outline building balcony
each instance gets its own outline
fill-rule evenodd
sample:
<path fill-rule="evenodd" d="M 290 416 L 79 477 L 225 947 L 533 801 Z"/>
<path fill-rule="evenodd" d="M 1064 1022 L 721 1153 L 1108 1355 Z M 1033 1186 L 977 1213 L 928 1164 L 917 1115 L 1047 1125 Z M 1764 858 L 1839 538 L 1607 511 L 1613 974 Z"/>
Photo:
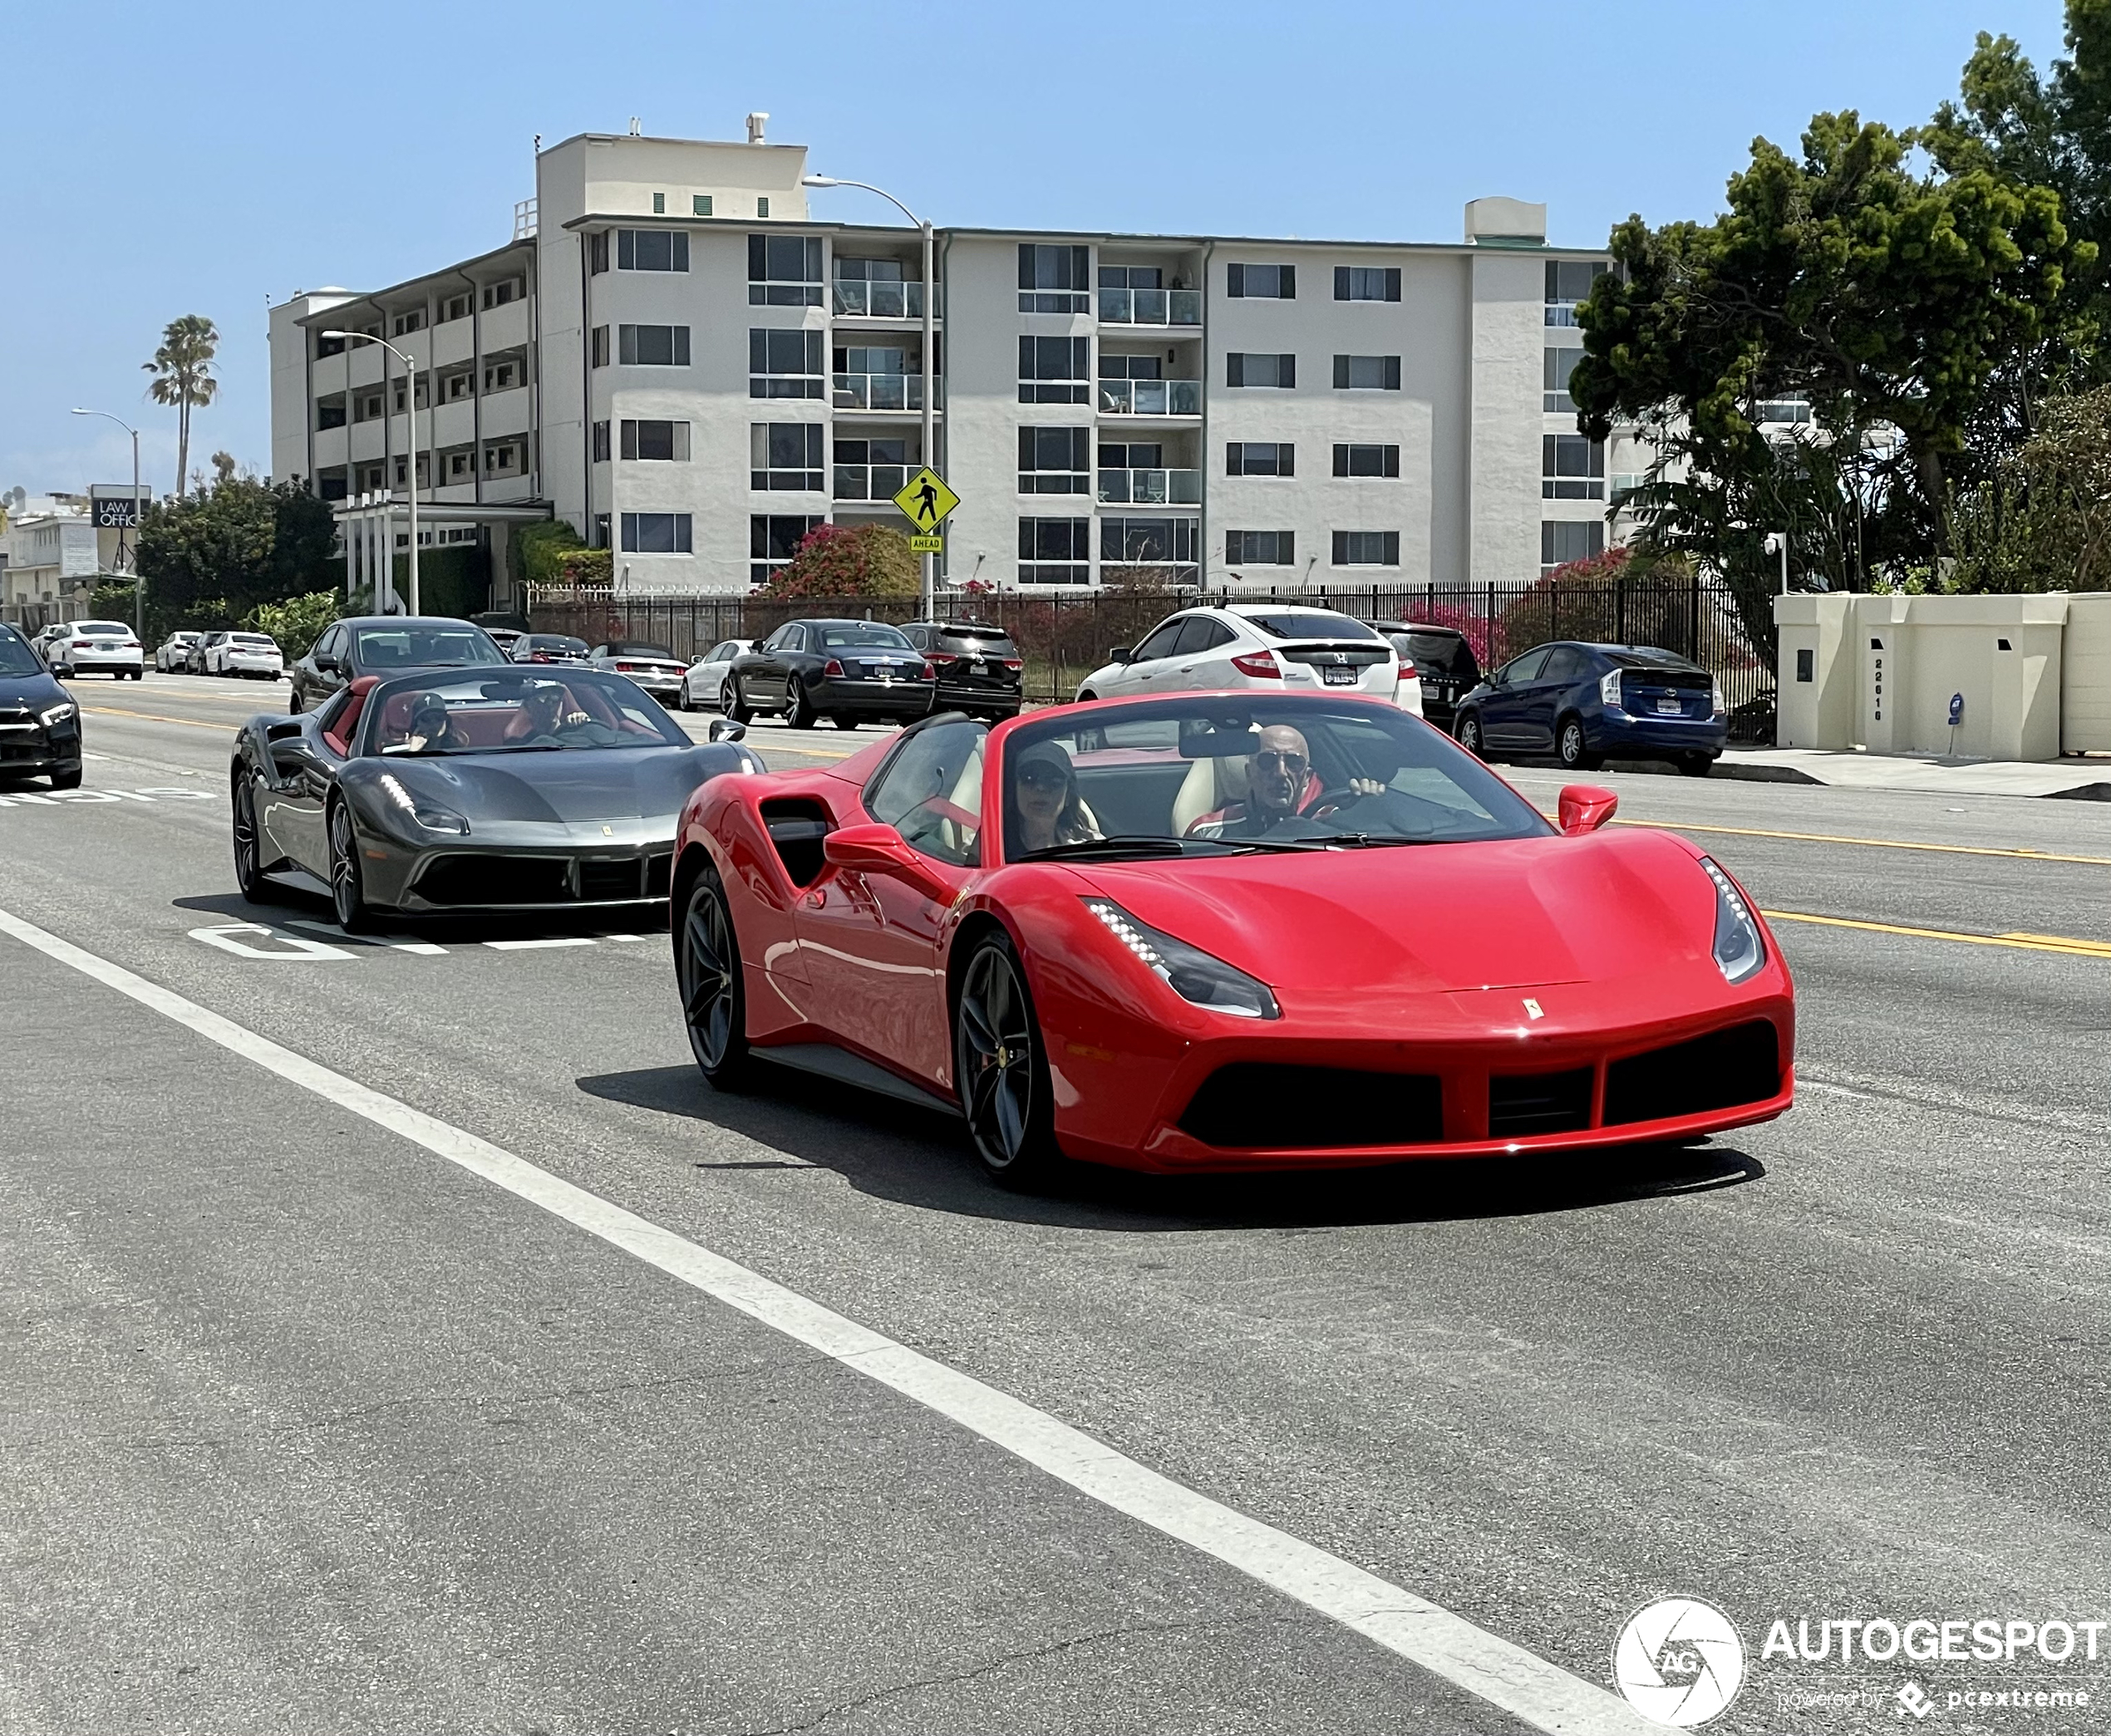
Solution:
<path fill-rule="evenodd" d="M 923 286 L 921 282 L 837 278 L 831 284 L 831 312 L 838 317 L 895 319 L 921 319 L 923 312 Z M 932 309 L 934 318 L 942 318 L 944 309 L 942 287 Z"/>
<path fill-rule="evenodd" d="M 837 410 L 921 411 L 923 407 L 922 377 L 920 374 L 838 373 L 834 374 L 833 406 Z M 934 381 L 934 408 L 942 407 L 944 401 L 942 379 Z"/>
<path fill-rule="evenodd" d="M 918 467 L 904 465 L 838 465 L 834 466 L 833 499 L 846 502 L 864 501 L 891 503 Z"/>
<path fill-rule="evenodd" d="M 1198 380 L 1153 380 L 1101 379 L 1097 382 L 1099 410 L 1101 414 L 1154 416 L 1199 416 L 1202 412 L 1202 382 Z"/>
<path fill-rule="evenodd" d="M 1141 469 L 1099 470 L 1097 499 L 1103 504 L 1199 504 L 1201 497 L 1201 470 L 1195 469 Z"/>
<path fill-rule="evenodd" d="M 1195 289 L 1101 288 L 1097 292 L 1098 317 L 1102 323 L 1166 327 L 1199 327 L 1202 322 L 1202 293 Z"/>

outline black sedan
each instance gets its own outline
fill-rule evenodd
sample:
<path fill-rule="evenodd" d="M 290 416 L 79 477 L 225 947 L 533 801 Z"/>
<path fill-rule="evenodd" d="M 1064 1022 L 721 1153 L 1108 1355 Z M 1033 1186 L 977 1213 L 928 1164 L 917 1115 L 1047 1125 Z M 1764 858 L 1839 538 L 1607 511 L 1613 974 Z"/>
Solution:
<path fill-rule="evenodd" d="M 696 787 L 721 773 L 763 770 L 736 725 L 715 725 L 711 745 L 696 745 L 632 682 L 602 671 L 499 666 L 357 680 L 318 711 L 293 718 L 257 716 L 241 729 L 231 767 L 234 851 L 239 889 L 252 902 L 270 898 L 273 881 L 330 895 L 339 924 L 356 932 L 386 910 L 402 913 L 566 910 L 667 900 L 678 812 Z"/>
<path fill-rule="evenodd" d="M 1380 621 L 1370 623 L 1392 643 L 1403 666 L 1412 664 L 1420 683 L 1423 718 L 1448 733 L 1452 730 L 1459 702 L 1481 681 L 1482 674 L 1469 642 L 1463 633 L 1452 627 L 1417 622 Z"/>
<path fill-rule="evenodd" d="M 81 733 L 78 706 L 38 657 L 28 640 L 14 627 L 0 622 L 0 779 L 45 775 L 56 789 L 76 789 L 81 783 Z"/>
<path fill-rule="evenodd" d="M 542 664 L 586 664 L 589 660 L 589 650 L 583 640 L 568 635 L 529 632 L 516 637 L 508 655 L 516 662 Z"/>
<path fill-rule="evenodd" d="M 937 669 L 936 707 L 999 721 L 1016 715 L 1021 707 L 1023 660 L 1014 643 L 1001 627 L 971 622 L 912 622 L 902 628 L 913 646 L 923 652 Z"/>
<path fill-rule="evenodd" d="M 806 619 L 789 622 L 733 661 L 726 683 L 733 703 L 726 715 L 743 723 L 756 712 L 780 712 L 791 727 L 805 729 L 824 716 L 840 728 L 854 728 L 863 720 L 908 723 L 927 716 L 934 709 L 937 670 L 898 628 L 887 623 L 844 619 Z"/>
<path fill-rule="evenodd" d="M 337 622 L 287 671 L 293 687 L 288 711 L 296 715 L 312 710 L 354 681 L 368 676 L 387 678 L 416 669 L 502 666 L 506 660 L 485 629 L 458 618 L 386 615 L 346 618 Z"/>

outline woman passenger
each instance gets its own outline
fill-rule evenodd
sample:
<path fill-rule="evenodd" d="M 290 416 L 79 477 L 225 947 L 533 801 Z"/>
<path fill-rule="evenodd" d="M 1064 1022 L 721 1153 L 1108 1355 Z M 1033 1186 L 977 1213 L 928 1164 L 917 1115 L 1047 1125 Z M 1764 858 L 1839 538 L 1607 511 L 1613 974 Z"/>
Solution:
<path fill-rule="evenodd" d="M 1008 778 L 1012 818 L 1009 831 L 1014 855 L 1060 844 L 1095 840 L 1102 836 L 1080 799 L 1069 754 L 1052 741 L 1031 745 L 1011 760 Z"/>

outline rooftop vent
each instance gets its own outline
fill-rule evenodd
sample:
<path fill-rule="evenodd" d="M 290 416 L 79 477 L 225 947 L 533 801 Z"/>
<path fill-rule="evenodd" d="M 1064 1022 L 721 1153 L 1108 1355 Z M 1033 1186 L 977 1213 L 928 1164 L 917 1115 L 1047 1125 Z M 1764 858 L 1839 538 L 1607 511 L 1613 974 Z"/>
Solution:
<path fill-rule="evenodd" d="M 630 118 L 629 127 L 629 135 L 634 137 L 642 136 L 642 126 L 641 117 L 634 116 Z"/>
<path fill-rule="evenodd" d="M 1469 243 L 1483 246 L 1543 247 L 1546 236 L 1546 204 L 1497 196 L 1477 199 L 1465 206 L 1465 239 Z"/>
<path fill-rule="evenodd" d="M 755 111 L 748 114 L 745 118 L 748 142 L 752 145 L 760 145 L 765 142 L 765 131 L 769 116 L 767 111 Z"/>

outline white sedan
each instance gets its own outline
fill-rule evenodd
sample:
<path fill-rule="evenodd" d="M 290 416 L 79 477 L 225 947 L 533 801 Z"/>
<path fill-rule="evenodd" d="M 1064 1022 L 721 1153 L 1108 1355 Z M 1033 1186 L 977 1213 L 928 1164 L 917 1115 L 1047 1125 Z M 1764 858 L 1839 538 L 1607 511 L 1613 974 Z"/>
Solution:
<path fill-rule="evenodd" d="M 181 631 L 172 633 L 156 651 L 155 661 L 157 671 L 163 672 L 180 672 L 186 667 L 188 657 L 192 648 L 201 642 L 204 636 L 197 632 Z"/>
<path fill-rule="evenodd" d="M 284 671 L 283 653 L 273 640 L 263 634 L 236 632 L 214 635 L 208 640 L 202 658 L 207 675 L 233 676 L 278 681 Z"/>
<path fill-rule="evenodd" d="M 733 660 L 752 649 L 754 642 L 744 639 L 731 639 L 719 642 L 689 666 L 683 677 L 679 701 L 682 710 L 726 711 L 724 700 L 730 696 L 730 678 Z"/>
<path fill-rule="evenodd" d="M 104 621 L 70 622 L 40 637 L 42 652 L 52 674 L 65 679 L 90 672 L 105 672 L 117 679 L 140 680 L 143 675 L 144 652 L 131 628 L 120 622 Z"/>
<path fill-rule="evenodd" d="M 1077 691 L 1077 700 L 1189 691 L 1273 688 L 1285 691 L 1344 691 L 1383 697 L 1419 716 L 1421 692 L 1411 663 L 1403 666 L 1391 642 L 1361 622 L 1338 612 L 1305 604 L 1267 602 L 1191 608 L 1167 618 L 1133 648 L 1117 649 L 1110 661 L 1086 676 Z"/>

